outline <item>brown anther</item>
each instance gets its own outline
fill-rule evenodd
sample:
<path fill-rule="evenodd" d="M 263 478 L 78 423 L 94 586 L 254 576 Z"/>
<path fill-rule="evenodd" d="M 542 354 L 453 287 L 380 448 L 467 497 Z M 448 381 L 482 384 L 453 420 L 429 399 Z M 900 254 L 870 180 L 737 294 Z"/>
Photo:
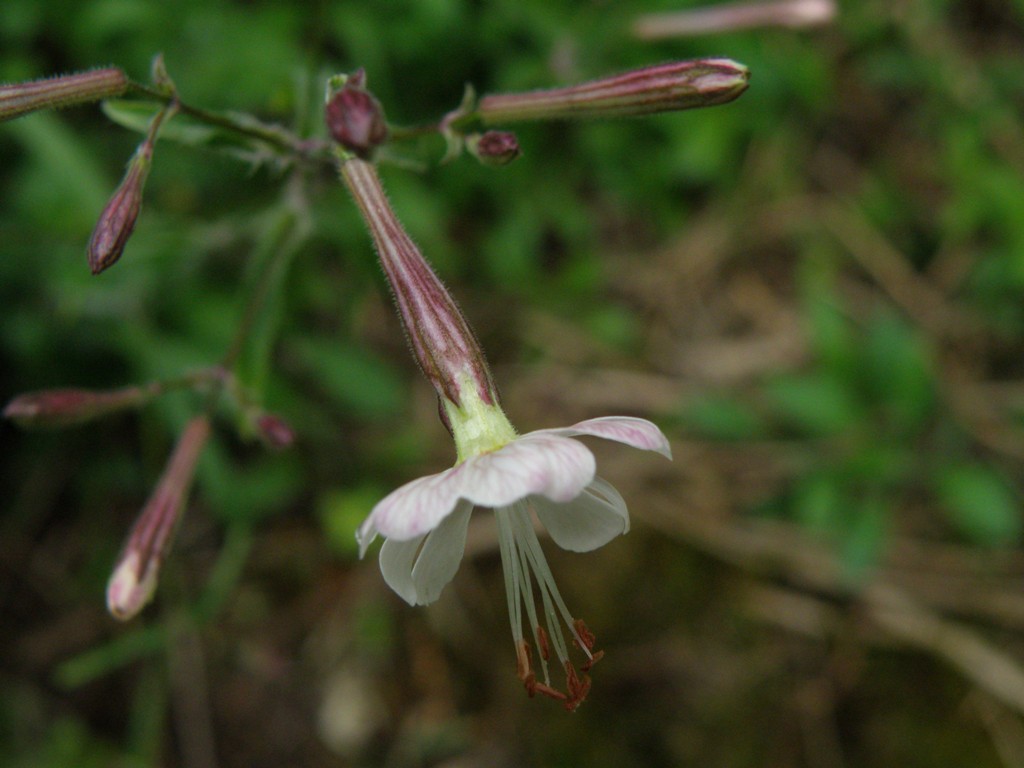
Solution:
<path fill-rule="evenodd" d="M 548 634 L 544 628 L 538 625 L 537 629 L 538 647 L 541 658 L 545 661 L 550 660 L 550 650 Z"/>
<path fill-rule="evenodd" d="M 573 625 L 577 635 L 584 645 L 587 651 L 591 651 L 596 643 L 596 636 L 587 627 L 585 623 L 582 619 L 576 619 Z"/>
<path fill-rule="evenodd" d="M 526 691 L 529 697 L 533 698 L 539 687 L 547 687 L 542 684 L 537 683 L 535 675 L 531 670 L 522 680 Z"/>
<path fill-rule="evenodd" d="M 575 693 L 572 698 L 566 700 L 563 705 L 567 711 L 574 711 L 586 698 L 589 693 L 591 686 L 591 678 L 585 674 L 580 682 L 579 680 Z"/>
<path fill-rule="evenodd" d="M 565 669 L 567 681 L 567 689 L 570 697 L 575 697 L 576 693 L 580 686 L 580 683 L 578 675 L 575 669 L 569 661 L 565 661 Z"/>
<path fill-rule="evenodd" d="M 531 697 L 537 688 L 537 677 L 534 673 L 530 664 L 530 655 L 529 646 L 525 640 L 520 640 L 515 649 L 515 674 L 526 688 L 526 691 Z"/>
<path fill-rule="evenodd" d="M 535 690 L 553 699 L 564 702 L 568 701 L 566 694 L 543 683 L 535 683 Z"/>
<path fill-rule="evenodd" d="M 573 665 L 567 661 L 565 667 L 567 682 L 568 698 L 565 700 L 564 705 L 567 711 L 574 711 L 585 699 L 588 694 L 591 687 L 591 680 L 588 675 L 584 675 L 581 681 Z"/>
<path fill-rule="evenodd" d="M 592 654 L 591 659 L 589 659 L 581 665 L 581 671 L 587 672 L 600 660 L 604 657 L 605 653 L 604 651 L 597 651 Z"/>

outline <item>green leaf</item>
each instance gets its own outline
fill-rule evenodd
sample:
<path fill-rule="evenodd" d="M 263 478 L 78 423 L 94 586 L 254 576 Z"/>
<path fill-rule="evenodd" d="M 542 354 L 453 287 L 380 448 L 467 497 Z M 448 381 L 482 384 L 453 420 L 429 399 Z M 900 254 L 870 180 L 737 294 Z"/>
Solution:
<path fill-rule="evenodd" d="M 842 525 L 849 506 L 845 491 L 838 478 L 830 474 L 821 473 L 799 480 L 793 492 L 792 511 L 795 519 L 812 532 L 822 534 L 835 534 Z"/>
<path fill-rule="evenodd" d="M 279 152 L 271 142 L 241 132 L 245 129 L 264 130 L 268 128 L 245 114 L 224 113 L 215 117 L 239 127 L 237 131 L 227 126 L 212 125 L 188 114 L 178 112 L 165 121 L 160 130 L 160 139 L 173 141 L 186 145 L 221 151 L 249 163 L 260 163 L 274 158 Z M 103 110 L 109 119 L 128 129 L 145 134 L 154 116 L 165 106 L 159 101 L 109 100 L 103 103 Z"/>
<path fill-rule="evenodd" d="M 934 389 L 929 354 L 924 341 L 907 323 L 892 313 L 880 313 L 873 318 L 868 328 L 862 367 L 868 389 L 877 400 L 886 419 L 897 426 L 910 427 L 918 425 L 931 411 L 934 404 Z"/>
<path fill-rule="evenodd" d="M 367 350 L 332 338 L 290 338 L 286 344 L 286 353 L 292 357 L 315 378 L 322 389 L 346 412 L 370 419 L 398 412 L 403 406 L 405 385 L 391 366 Z"/>
<path fill-rule="evenodd" d="M 764 432 L 761 418 L 751 407 L 737 399 L 718 396 L 708 396 L 691 403 L 685 410 L 683 416 L 684 424 L 690 429 L 709 438 L 721 440 L 738 440 L 749 439 Z"/>
<path fill-rule="evenodd" d="M 780 419 L 799 429 L 815 435 L 825 435 L 840 432 L 864 420 L 865 416 L 848 383 L 833 376 L 819 373 L 812 373 L 805 375 L 793 375 L 781 376 L 768 383 L 765 393 L 769 403 Z"/>
<path fill-rule="evenodd" d="M 844 576 L 848 583 L 861 584 L 878 561 L 883 550 L 887 537 L 889 510 L 885 500 L 872 492 L 860 499 L 852 511 L 853 515 L 849 521 L 841 548 L 841 556 Z"/>
<path fill-rule="evenodd" d="M 329 491 L 320 498 L 318 505 L 318 516 L 329 546 L 338 554 L 353 559 L 358 555 L 358 547 L 354 533 L 376 504 L 386 493 L 376 485 L 371 484 L 349 489 Z"/>
<path fill-rule="evenodd" d="M 949 520 L 959 531 L 973 542 L 986 546 L 998 546 L 1012 544 L 1020 540 L 1022 531 L 1021 512 L 1016 494 L 1000 474 L 990 467 L 975 463 L 966 463 L 948 466 L 936 478 L 934 491 Z"/>

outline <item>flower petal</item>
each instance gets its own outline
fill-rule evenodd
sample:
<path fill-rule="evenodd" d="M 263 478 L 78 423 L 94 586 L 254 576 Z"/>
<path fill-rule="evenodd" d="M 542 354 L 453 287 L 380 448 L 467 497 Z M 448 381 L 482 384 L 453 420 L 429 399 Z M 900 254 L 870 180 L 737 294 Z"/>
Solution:
<path fill-rule="evenodd" d="M 541 434 L 552 434 L 570 437 L 581 435 L 591 435 L 623 443 L 636 448 L 655 451 L 671 459 L 671 448 L 667 439 L 658 427 L 648 420 L 635 417 L 611 416 L 587 420 L 566 428 L 541 430 L 529 433 L 525 437 Z"/>
<path fill-rule="evenodd" d="M 508 506 L 531 495 L 540 495 L 559 502 L 569 501 L 579 495 L 594 477 L 596 463 L 592 453 L 583 444 L 559 435 L 535 434 L 521 437 L 493 452 L 470 458 L 457 468 L 463 470 L 460 476 L 460 496 L 480 505 L 494 508 Z"/>
<path fill-rule="evenodd" d="M 577 552 L 590 551 L 604 545 L 617 536 L 629 531 L 629 517 L 625 501 L 612 485 L 600 478 L 595 478 L 581 495 L 567 503 L 557 504 L 540 497 L 531 499 L 538 517 L 555 543 L 564 549 Z"/>
<path fill-rule="evenodd" d="M 409 540 L 402 541 L 391 539 L 386 539 L 379 552 L 379 562 L 381 571 L 385 581 L 398 595 L 411 605 L 417 605 L 417 597 L 412 575 L 412 571 L 417 555 L 426 535 Z"/>
<path fill-rule="evenodd" d="M 448 516 L 429 534 L 404 541 L 387 539 L 381 547 L 379 558 L 381 570 L 386 583 L 401 597 L 411 605 L 427 605 L 437 600 L 442 590 L 452 579 L 457 571 L 464 552 L 468 525 L 473 506 L 470 502 L 461 502 L 452 514 Z"/>
<path fill-rule="evenodd" d="M 427 537 L 412 571 L 412 578 L 416 591 L 417 603 L 423 605 L 429 604 L 437 600 L 442 590 L 453 578 L 458 569 L 464 554 L 469 520 L 474 504 L 464 500 L 458 503 L 454 512 L 444 519 Z"/>
<path fill-rule="evenodd" d="M 431 531 L 453 510 L 459 497 L 460 482 L 459 475 L 465 469 L 463 464 L 446 471 L 417 479 L 398 488 L 378 503 L 361 526 L 357 535 L 362 555 L 377 533 L 401 541 L 412 539 Z"/>

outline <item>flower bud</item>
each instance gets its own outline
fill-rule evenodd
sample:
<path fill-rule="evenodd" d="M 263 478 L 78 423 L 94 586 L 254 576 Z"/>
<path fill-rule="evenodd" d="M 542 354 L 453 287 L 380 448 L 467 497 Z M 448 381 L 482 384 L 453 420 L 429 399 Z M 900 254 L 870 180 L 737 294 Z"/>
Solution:
<path fill-rule="evenodd" d="M 208 418 L 200 415 L 188 423 L 171 456 L 165 471 L 132 528 L 107 586 L 107 604 L 109 612 L 117 619 L 126 621 L 135 616 L 151 599 L 155 591 L 161 566 L 172 544 L 175 531 L 188 494 L 199 455 L 209 436 L 210 428 Z"/>
<path fill-rule="evenodd" d="M 701 59 L 653 66 L 569 87 L 523 93 L 488 95 L 481 99 L 473 115 L 487 125 L 520 121 L 637 116 L 726 103 L 738 97 L 748 86 L 749 72 L 746 67 L 728 59 Z"/>
<path fill-rule="evenodd" d="M 104 208 L 93 231 L 87 250 L 89 268 L 95 276 L 114 264 L 121 256 L 129 238 L 133 231 L 140 211 L 144 186 L 151 164 L 153 145 L 147 138 L 138 148 L 121 183 Z"/>
<path fill-rule="evenodd" d="M 473 134 L 467 137 L 466 146 L 470 153 L 476 157 L 483 164 L 495 167 L 506 166 L 522 154 L 516 135 L 512 132 L 491 130 L 480 134 Z"/>
<path fill-rule="evenodd" d="M 326 123 L 332 138 L 347 150 L 364 159 L 368 158 L 376 147 L 384 143 L 388 137 L 388 130 L 382 107 L 376 98 L 364 88 L 365 80 L 365 72 L 361 69 L 346 79 L 344 83 L 330 98 L 326 106 Z"/>
<path fill-rule="evenodd" d="M 0 122 L 18 117 L 36 110 L 71 106 L 121 95 L 128 88 L 128 79 L 124 72 L 116 67 L 95 70 L 33 81 L 0 86 Z"/>
<path fill-rule="evenodd" d="M 3 412 L 4 417 L 13 421 L 23 428 L 57 428 L 77 425 L 114 412 L 138 406 L 148 398 L 148 392 L 136 386 L 107 391 L 97 391 L 81 389 L 62 389 L 46 390 L 22 394 L 8 403 Z"/>
<path fill-rule="evenodd" d="M 259 438 L 267 447 L 276 450 L 282 450 L 291 446 L 295 439 L 295 433 L 291 426 L 282 418 L 276 414 L 262 413 L 255 420 L 255 424 Z"/>
<path fill-rule="evenodd" d="M 102 211 L 91 236 L 87 251 L 89 265 L 94 276 L 113 265 L 121 256 L 129 238 L 133 231 L 141 209 L 143 190 L 151 166 L 154 147 L 162 123 L 177 111 L 178 105 L 176 101 L 171 101 L 155 115 L 149 127 L 146 138 L 140 144 L 130 162 L 123 180 Z"/>
<path fill-rule="evenodd" d="M 835 0 L 764 0 L 766 1 L 726 3 L 704 8 L 697 8 L 665 13 L 649 14 L 640 17 L 633 23 L 633 32 L 635 36 L 645 40 L 653 40 L 739 30 L 760 27 L 777 27 L 798 28 L 828 23 L 834 18 L 837 9 Z"/>

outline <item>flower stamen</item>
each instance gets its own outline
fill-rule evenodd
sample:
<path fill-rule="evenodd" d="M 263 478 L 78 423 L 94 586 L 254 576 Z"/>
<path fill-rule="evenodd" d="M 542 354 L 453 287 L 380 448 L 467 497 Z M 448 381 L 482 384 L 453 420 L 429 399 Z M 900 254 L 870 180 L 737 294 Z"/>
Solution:
<path fill-rule="evenodd" d="M 587 658 L 581 668 L 586 673 L 604 653 L 593 653 L 595 637 L 581 620 L 573 619 L 556 586 L 533 527 L 529 507 L 525 500 L 495 511 L 499 532 L 499 548 L 504 568 L 510 620 L 517 660 L 517 675 L 531 697 L 538 692 L 562 702 L 567 710 L 575 710 L 585 698 L 591 686 L 590 678 L 585 674 L 581 678 L 569 657 L 569 648 L 563 633 L 562 622 L 569 631 L 573 646 L 583 652 Z M 566 673 L 566 692 L 552 687 L 548 664 L 553 652 Z M 524 636 L 523 619 L 529 622 L 540 663 L 542 681 L 538 680 L 533 665 L 533 652 Z M 545 623 L 539 622 L 534 587 L 534 576 L 545 618 Z"/>

